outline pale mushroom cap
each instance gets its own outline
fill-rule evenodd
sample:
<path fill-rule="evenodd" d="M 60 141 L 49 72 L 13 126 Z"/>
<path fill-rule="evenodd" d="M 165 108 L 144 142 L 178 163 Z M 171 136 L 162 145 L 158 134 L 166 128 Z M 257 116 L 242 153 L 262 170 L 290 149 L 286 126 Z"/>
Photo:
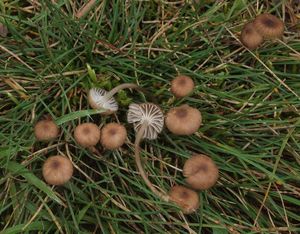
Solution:
<path fill-rule="evenodd" d="M 193 92 L 195 86 L 193 80 L 188 76 L 182 75 L 180 75 L 171 81 L 171 91 L 174 95 L 175 97 L 180 98 L 184 97 L 188 95 Z"/>
<path fill-rule="evenodd" d="M 96 145 L 99 142 L 100 138 L 100 131 L 99 127 L 95 124 L 91 123 L 85 123 L 78 125 L 75 129 L 74 133 L 74 137 L 77 143 L 82 146 L 84 147 L 88 147 Z"/>
<path fill-rule="evenodd" d="M 263 41 L 263 36 L 257 32 L 253 23 L 254 22 L 250 22 L 250 23 L 245 24 L 242 30 L 241 35 L 241 41 L 247 48 L 252 49 L 256 49 Z"/>
<path fill-rule="evenodd" d="M 34 132 L 35 136 L 38 141 L 49 141 L 54 139 L 58 137 L 59 133 L 59 128 L 54 121 L 50 120 L 40 120 L 42 121 L 38 121 L 34 127 Z"/>
<path fill-rule="evenodd" d="M 202 154 L 198 154 L 193 156 L 186 161 L 183 168 L 183 174 L 186 178 L 186 182 L 192 187 L 190 188 L 202 190 L 211 188 L 216 182 L 219 176 L 219 172 L 218 168 L 214 162 L 211 158 L 207 156 Z"/>
<path fill-rule="evenodd" d="M 145 103 L 141 104 L 131 104 L 128 111 L 127 116 L 127 120 L 129 123 L 133 123 L 135 131 L 138 132 L 138 131 L 144 122 L 148 122 L 148 125 L 144 133 L 144 134 L 143 138 L 150 139 L 156 139 L 159 133 L 162 131 L 164 123 L 164 118 L 163 114 L 161 110 L 157 105 L 150 103 Z"/>
<path fill-rule="evenodd" d="M 88 101 L 90 105 L 93 109 L 104 109 L 108 110 L 103 114 L 110 114 L 117 111 L 118 109 L 118 104 L 116 100 L 112 97 L 111 97 L 107 99 L 105 96 L 108 92 L 103 89 L 97 88 L 93 88 L 89 90 L 88 97 Z"/>
<path fill-rule="evenodd" d="M 122 146 L 126 140 L 127 134 L 126 128 L 122 125 L 117 123 L 110 123 L 106 125 L 101 129 L 101 139 L 100 141 L 102 145 L 106 148 L 111 150 L 116 149 Z"/>
<path fill-rule="evenodd" d="M 173 186 L 169 192 L 170 201 L 171 201 L 177 204 L 181 209 L 184 214 L 190 214 L 196 211 L 199 207 L 200 203 L 198 194 L 194 191 L 190 189 L 183 186 L 177 185 L 175 186 Z"/>
<path fill-rule="evenodd" d="M 165 123 L 170 132 L 171 132 L 176 135 L 190 135 L 196 132 L 199 128 L 202 122 L 202 117 L 200 112 L 198 109 L 191 107 L 186 104 L 170 109 L 166 116 L 165 121 Z"/>
<path fill-rule="evenodd" d="M 268 13 L 263 13 L 265 14 L 258 15 L 255 19 L 253 23 L 257 32 L 261 34 L 264 38 L 269 39 L 279 38 L 282 37 L 284 30 L 284 23 L 280 19 L 275 16 Z"/>
<path fill-rule="evenodd" d="M 65 183 L 70 180 L 73 174 L 73 167 L 72 163 L 68 158 L 63 156 L 58 155 L 56 156 L 52 156 L 47 159 L 44 163 L 42 169 L 43 176 L 45 180 L 48 184 L 55 185 L 61 185 Z"/>

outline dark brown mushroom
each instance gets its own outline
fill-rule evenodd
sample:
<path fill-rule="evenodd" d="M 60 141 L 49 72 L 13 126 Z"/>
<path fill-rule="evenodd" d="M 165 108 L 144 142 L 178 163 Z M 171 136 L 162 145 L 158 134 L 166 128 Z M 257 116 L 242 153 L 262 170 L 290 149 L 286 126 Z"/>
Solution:
<path fill-rule="evenodd" d="M 241 35 L 241 41 L 249 50 L 255 49 L 260 45 L 261 45 L 263 41 L 263 37 L 261 34 L 257 32 L 253 23 L 254 22 L 250 22 L 250 23 L 245 24 L 242 30 Z"/>
<path fill-rule="evenodd" d="M 255 28 L 258 33 L 262 35 L 265 39 L 273 39 L 282 37 L 284 30 L 284 23 L 280 19 L 273 15 L 268 13 L 263 13 L 265 14 L 258 15 L 255 19 L 253 23 Z"/>
<path fill-rule="evenodd" d="M 73 166 L 71 161 L 66 157 L 58 155 L 54 156 L 52 156 L 47 159 L 43 165 L 42 170 L 43 176 L 45 180 L 48 184 L 55 185 L 61 185 L 65 183 L 70 180 L 73 174 Z"/>
<path fill-rule="evenodd" d="M 198 154 L 193 156 L 186 161 L 183 168 L 183 174 L 186 178 L 186 182 L 194 189 L 197 189 L 202 190 L 211 188 L 216 182 L 219 176 L 219 172 L 218 168 L 214 162 L 211 158 L 207 156 L 202 154 Z"/>

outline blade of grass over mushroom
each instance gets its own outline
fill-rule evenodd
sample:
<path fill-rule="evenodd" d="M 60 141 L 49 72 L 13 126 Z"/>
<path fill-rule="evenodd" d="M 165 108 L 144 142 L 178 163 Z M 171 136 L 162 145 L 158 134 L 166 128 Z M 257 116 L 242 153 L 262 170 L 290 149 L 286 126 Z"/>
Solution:
<path fill-rule="evenodd" d="M 62 204 L 62 202 L 60 198 L 51 190 L 49 186 L 48 186 L 42 181 L 38 178 L 31 172 L 28 169 L 21 165 L 15 162 L 11 161 L 5 165 L 7 169 L 8 170 L 14 175 L 19 175 L 25 178 L 27 182 L 36 187 L 42 191 L 53 200 L 60 204 Z"/>
<path fill-rule="evenodd" d="M 58 125 L 60 125 L 70 121 L 75 120 L 80 118 L 89 116 L 102 113 L 106 110 L 95 110 L 89 109 L 91 110 L 85 110 L 77 111 L 70 113 L 67 114 L 56 119 L 55 122 Z"/>

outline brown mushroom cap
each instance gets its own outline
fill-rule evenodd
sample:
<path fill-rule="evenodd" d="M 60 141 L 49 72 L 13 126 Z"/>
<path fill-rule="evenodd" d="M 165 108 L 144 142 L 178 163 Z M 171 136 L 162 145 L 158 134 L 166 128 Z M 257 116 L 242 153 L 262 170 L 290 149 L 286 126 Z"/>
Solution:
<path fill-rule="evenodd" d="M 43 165 L 42 170 L 43 176 L 45 180 L 48 184 L 55 185 L 61 185 L 69 181 L 73 174 L 73 167 L 72 163 L 68 158 L 63 156 L 58 155 L 56 156 L 52 156 L 47 159 Z"/>
<path fill-rule="evenodd" d="M 193 156 L 186 161 L 183 168 L 183 174 L 186 178 L 186 182 L 194 189 L 198 189 L 202 190 L 207 189 L 213 186 L 216 182 L 219 176 L 219 173 L 218 168 L 212 159 L 205 155 L 199 154 Z"/>
<path fill-rule="evenodd" d="M 34 127 L 34 132 L 35 136 L 38 141 L 49 141 L 54 139 L 58 137 L 59 133 L 59 128 L 54 121 L 50 120 L 40 120 L 42 121 L 38 121 Z"/>
<path fill-rule="evenodd" d="M 176 135 L 190 135 L 194 133 L 198 130 L 200 126 L 202 121 L 202 117 L 200 111 L 186 104 L 170 109 L 166 116 L 165 121 L 165 123 L 170 132 L 171 132 Z"/>
<path fill-rule="evenodd" d="M 183 186 L 178 185 L 174 186 L 173 186 L 169 192 L 169 200 L 177 204 L 181 209 L 184 214 L 190 214 L 192 213 L 199 208 L 200 203 L 198 194 L 194 191 L 190 189 Z"/>
<path fill-rule="evenodd" d="M 264 38 L 269 39 L 279 38 L 283 35 L 284 29 L 284 24 L 280 19 L 275 16 L 268 13 L 264 13 L 256 17 L 253 23 L 255 28 L 257 32 L 261 34 Z"/>
<path fill-rule="evenodd" d="M 242 30 L 241 35 L 241 41 L 244 45 L 245 46 L 250 49 L 256 49 L 263 41 L 263 36 L 259 33 L 257 32 L 253 23 L 254 22 L 250 22 L 250 23 L 245 24 Z"/>
<path fill-rule="evenodd" d="M 100 141 L 102 145 L 106 148 L 111 150 L 116 149 L 123 145 L 125 141 L 127 136 L 127 132 L 125 127 L 123 125 L 116 123 L 109 123 L 102 128 L 101 133 L 101 139 Z"/>
<path fill-rule="evenodd" d="M 78 125 L 75 129 L 74 133 L 74 137 L 77 143 L 82 146 L 85 147 L 89 147 L 94 146 L 99 142 L 100 138 L 100 130 L 96 124 L 90 123 L 85 123 Z"/>
<path fill-rule="evenodd" d="M 171 81 L 171 91 L 174 95 L 175 97 L 180 98 L 184 97 L 188 95 L 193 92 L 194 86 L 195 86 L 193 80 L 188 76 L 183 75 L 179 75 Z"/>

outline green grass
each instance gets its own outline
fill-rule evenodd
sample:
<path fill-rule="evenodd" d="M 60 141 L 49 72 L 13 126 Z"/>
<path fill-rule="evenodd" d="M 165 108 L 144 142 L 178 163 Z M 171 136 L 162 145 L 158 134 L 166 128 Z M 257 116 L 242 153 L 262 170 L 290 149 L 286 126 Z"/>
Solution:
<path fill-rule="evenodd" d="M 300 115 L 300 68 L 299 13 L 296 1 L 262 1 L 246 0 L 201 2 L 197 5 L 190 2 L 173 4 L 169 1 L 137 1 L 109 0 L 97 1 L 93 10 L 79 20 L 73 16 L 85 1 L 47 0 L 37 1 L 5 0 L 0 3 L 0 21 L 8 26 L 9 36 L 0 40 L 0 233 L 212 233 L 216 234 L 233 233 L 300 233 Z M 188 137 L 174 136 L 165 129 L 157 140 L 143 142 L 145 165 L 152 182 L 167 192 L 173 184 L 185 184 L 181 169 L 186 159 L 193 153 L 203 153 L 211 156 L 220 169 L 220 178 L 216 186 L 209 190 L 199 192 L 202 207 L 193 215 L 183 215 L 175 205 L 161 201 L 150 191 L 137 173 L 133 153 L 134 132 L 132 126 L 126 123 L 126 110 L 130 102 L 156 101 L 165 113 L 173 106 L 186 103 L 201 110 L 203 117 L 203 124 L 198 133 Z M 92 121 L 100 125 L 117 120 L 125 124 L 129 134 L 129 141 L 119 151 L 103 151 L 99 146 L 100 156 L 78 146 L 72 136 L 74 128 L 79 122 Z M 261 12 L 270 12 L 285 20 L 286 30 L 283 42 L 267 41 L 258 50 L 251 52 L 242 47 L 237 39 L 244 23 L 252 19 Z M 125 82 L 137 83 L 152 93 L 152 97 L 128 91 L 118 94 L 118 100 L 122 104 L 117 116 L 101 117 L 89 109 L 86 98 L 86 92 L 92 85 L 108 89 Z M 41 167 L 47 156 L 62 154 L 71 157 L 76 167 L 72 180 L 62 187 L 52 187 L 45 184 L 41 174 Z M 35 143 L 33 132 L 33 124 L 45 115 L 50 115 L 59 122 L 62 132 L 58 140 L 48 143 Z M 175 100 L 169 92 L 170 80 L 179 72 L 192 77 L 197 85 L 194 94 L 182 100 Z M 96 72 L 96 78 L 88 71 L 88 65 Z"/>

